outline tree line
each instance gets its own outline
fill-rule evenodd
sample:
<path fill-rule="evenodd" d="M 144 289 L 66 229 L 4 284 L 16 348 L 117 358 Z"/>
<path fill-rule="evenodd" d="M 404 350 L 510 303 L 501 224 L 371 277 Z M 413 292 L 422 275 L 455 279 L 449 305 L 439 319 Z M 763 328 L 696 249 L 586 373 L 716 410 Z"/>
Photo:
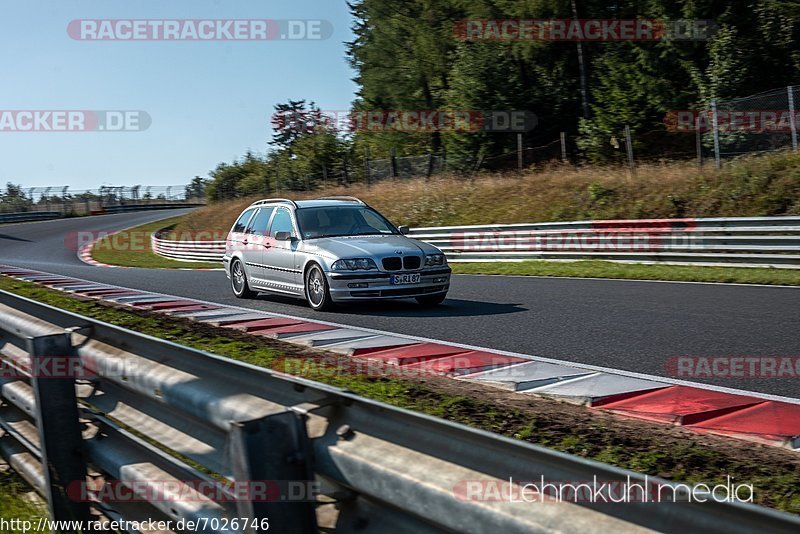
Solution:
<path fill-rule="evenodd" d="M 352 108 L 356 112 L 399 110 L 527 110 L 539 117 L 536 127 L 523 135 L 525 146 L 541 146 L 558 138 L 561 131 L 576 140 L 574 154 L 586 162 L 609 162 L 624 156 L 613 141 L 627 125 L 633 133 L 638 152 L 664 150 L 665 137 L 636 135 L 664 129 L 664 117 L 671 110 L 706 109 L 712 99 L 729 99 L 797 83 L 800 70 L 800 1 L 781 0 L 352 0 L 348 5 L 353 17 L 354 40 L 347 44 L 347 60 L 354 70 L 358 89 Z M 297 117 L 300 127 L 278 129 L 265 155 L 246 154 L 240 161 L 219 164 L 212 172 L 207 194 L 212 199 L 288 189 L 306 189 L 325 179 L 363 179 L 363 159 L 431 153 L 446 154 L 449 169 L 471 169 L 479 158 L 516 151 L 516 134 L 481 131 L 339 131 L 312 102 L 297 100 L 275 105 L 277 115 Z M 711 21 L 713 30 L 707 38 L 593 42 L 589 41 L 468 39 L 460 31 L 466 21 L 507 20 L 612 20 Z M 683 134 L 668 141 L 690 149 L 695 139 Z"/>

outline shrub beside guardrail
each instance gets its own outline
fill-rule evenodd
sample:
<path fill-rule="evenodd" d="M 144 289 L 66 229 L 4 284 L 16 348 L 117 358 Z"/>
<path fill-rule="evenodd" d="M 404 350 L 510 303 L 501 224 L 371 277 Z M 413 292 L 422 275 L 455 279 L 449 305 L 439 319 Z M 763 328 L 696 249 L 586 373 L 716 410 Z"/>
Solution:
<path fill-rule="evenodd" d="M 414 228 L 408 236 L 433 244 L 443 250 L 451 262 L 475 262 L 520 261 L 535 259 L 554 260 L 575 260 L 596 259 L 621 262 L 657 263 L 697 265 L 725 265 L 800 268 L 800 217 L 764 217 L 640 220 L 588 221 Z M 220 261 L 225 249 L 225 241 L 174 241 L 153 234 L 151 243 L 154 253 L 177 260 Z"/>

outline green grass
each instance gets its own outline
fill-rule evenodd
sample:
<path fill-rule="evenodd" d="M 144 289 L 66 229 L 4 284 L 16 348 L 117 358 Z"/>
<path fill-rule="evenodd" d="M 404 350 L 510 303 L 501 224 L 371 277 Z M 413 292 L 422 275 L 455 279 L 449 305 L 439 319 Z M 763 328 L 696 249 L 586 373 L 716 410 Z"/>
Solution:
<path fill-rule="evenodd" d="M 512 275 L 551 277 L 605 278 L 622 279 L 706 282 L 734 283 L 800 286 L 800 269 L 784 269 L 729 267 L 708 267 L 665 265 L 626 264 L 603 261 L 554 262 L 550 261 L 525 261 L 519 262 L 474 263 L 451 263 L 454 273 L 462 274 Z"/>
<path fill-rule="evenodd" d="M 223 267 L 221 262 L 187 262 L 174 260 L 160 256 L 152 252 L 150 245 L 150 237 L 154 232 L 164 229 L 171 229 L 179 222 L 180 216 L 150 223 L 126 230 L 114 235 L 102 239 L 96 243 L 92 250 L 92 257 L 97 261 L 111 265 L 146 268 L 167 268 L 176 269 L 180 268 L 211 269 Z"/>
<path fill-rule="evenodd" d="M 32 490 L 12 469 L 0 473 L 0 518 L 7 519 L 17 519 L 25 521 L 38 522 L 40 518 L 47 515 L 46 509 L 42 506 L 38 506 L 24 495 Z M 6 529 L 0 528 L 0 534 L 15 534 L 22 531 L 22 529 Z"/>
<path fill-rule="evenodd" d="M 680 481 L 720 483 L 731 473 L 738 481 L 755 484 L 757 503 L 800 514 L 800 461 L 794 453 L 774 448 L 700 436 L 663 426 L 626 420 L 625 424 L 583 408 L 546 399 L 523 399 L 518 396 L 496 400 L 479 386 L 466 387 L 455 381 L 443 379 L 400 377 L 390 373 L 366 375 L 353 368 L 351 360 L 333 355 L 323 355 L 277 341 L 140 310 L 127 310 L 97 301 L 78 298 L 34 284 L 0 276 L 0 289 L 8 291 L 106 322 L 255 365 L 276 369 L 350 390 L 366 397 L 558 450 L 653 475 Z"/>

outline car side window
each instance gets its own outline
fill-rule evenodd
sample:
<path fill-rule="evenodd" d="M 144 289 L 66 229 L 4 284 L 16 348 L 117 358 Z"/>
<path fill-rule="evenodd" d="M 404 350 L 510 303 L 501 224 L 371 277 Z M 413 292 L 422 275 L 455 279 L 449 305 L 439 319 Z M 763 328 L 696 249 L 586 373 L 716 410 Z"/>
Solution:
<path fill-rule="evenodd" d="M 274 238 L 278 232 L 288 232 L 294 236 L 295 234 L 290 214 L 289 214 L 288 210 L 279 208 L 276 212 L 271 225 L 269 236 Z"/>
<path fill-rule="evenodd" d="M 247 233 L 256 235 L 265 236 L 267 235 L 267 231 L 270 218 L 275 209 L 274 207 L 263 207 L 265 208 L 260 208 L 258 212 L 247 227 Z"/>
<path fill-rule="evenodd" d="M 245 231 L 248 223 L 255 210 L 253 209 L 248 209 L 241 215 L 232 228 L 231 232 L 241 233 Z"/>

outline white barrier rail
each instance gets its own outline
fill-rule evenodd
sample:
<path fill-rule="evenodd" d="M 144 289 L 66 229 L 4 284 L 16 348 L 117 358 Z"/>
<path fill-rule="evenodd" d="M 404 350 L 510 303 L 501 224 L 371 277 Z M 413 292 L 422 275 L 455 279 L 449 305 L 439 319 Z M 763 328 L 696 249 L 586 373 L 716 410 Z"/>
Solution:
<path fill-rule="evenodd" d="M 586 221 L 414 228 L 408 236 L 433 244 L 443 250 L 451 262 L 482 262 L 540 260 L 570 261 L 592 259 L 621 262 L 703 265 L 730 265 L 760 267 L 800 268 L 800 217 L 760 217 L 642 220 Z M 153 235 L 151 243 L 154 252 L 165 257 L 189 261 L 219 261 L 225 250 L 225 241 L 173 241 Z"/>

